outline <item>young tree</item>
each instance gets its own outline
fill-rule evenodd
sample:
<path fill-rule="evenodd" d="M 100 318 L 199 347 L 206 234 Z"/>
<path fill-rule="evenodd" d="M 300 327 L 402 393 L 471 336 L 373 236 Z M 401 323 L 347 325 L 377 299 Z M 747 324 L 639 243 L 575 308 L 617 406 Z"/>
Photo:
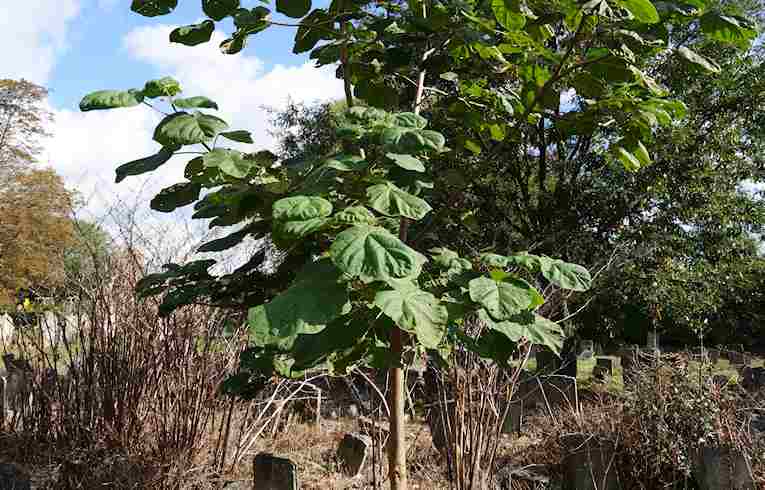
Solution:
<path fill-rule="evenodd" d="M 243 389 L 255 373 L 270 372 L 293 377 L 320 366 L 340 373 L 361 362 L 392 370 L 389 472 L 392 489 L 406 489 L 405 441 L 403 435 L 402 353 L 409 349 L 427 350 L 437 356 L 453 348 L 471 349 L 505 366 L 517 342 L 541 343 L 557 351 L 562 341 L 560 327 L 536 313 L 544 300 L 532 281 L 578 291 L 588 289 L 591 277 L 584 268 L 542 255 L 486 253 L 466 258 L 445 247 L 423 248 L 418 237 L 431 226 L 432 206 L 428 203 L 437 161 L 475 150 L 475 133 L 509 144 L 506 156 L 528 173 L 541 158 L 528 159 L 529 139 L 555 121 L 567 121 L 566 135 L 575 138 L 580 128 L 610 126 L 616 143 L 606 149 L 611 159 L 636 170 L 650 161 L 646 147 L 657 124 L 669 124 L 684 109 L 645 70 L 646 58 L 669 52 L 664 33 L 674 23 L 697 23 L 705 34 L 748 41 L 754 34 L 746 20 L 702 5 L 691 7 L 668 2 L 660 13 L 649 0 L 594 0 L 581 5 L 574 2 L 378 1 L 371 3 L 336 0 L 327 8 L 312 8 L 309 1 L 277 0 L 275 10 L 297 20 L 294 53 L 308 52 L 320 65 L 339 63 L 349 109 L 338 131 L 341 151 L 279 166 L 270 152 L 244 153 L 217 145 L 220 139 L 251 143 L 249 132 L 230 130 L 224 121 L 199 109 L 217 109 L 216 103 L 202 96 L 179 98 L 180 84 L 169 78 L 149 81 L 142 89 L 97 92 L 84 97 L 80 109 L 87 111 L 168 102 L 170 112 L 155 129 L 154 138 L 163 148 L 156 154 L 118 167 L 117 179 L 159 168 L 185 145 L 199 154 L 186 165 L 186 180 L 162 191 L 152 202 L 152 207 L 163 212 L 194 203 L 195 218 L 212 219 L 211 226 L 241 226 L 230 235 L 202 246 L 205 251 L 227 249 L 248 236 L 269 237 L 282 254 L 275 275 L 267 275 L 261 266 L 267 254 L 261 253 L 233 274 L 216 279 L 207 272 L 214 261 L 196 261 L 147 277 L 138 288 L 146 295 L 171 289 L 165 299 L 168 309 L 206 296 L 248 306 L 251 347 L 241 358 L 241 374 L 230 381 L 229 389 Z M 220 47 L 228 55 L 242 51 L 249 37 L 276 24 L 268 7 L 242 8 L 238 0 L 204 0 L 202 4 L 207 21 L 173 30 L 169 40 L 191 46 L 208 41 L 221 20 L 232 17 L 236 31 Z M 424 117 L 435 104 L 448 101 L 454 109 L 453 149 Z M 170 14 L 177 0 L 134 0 L 131 9 L 147 17 Z M 561 96 L 572 87 L 588 91 L 583 110 L 561 113 Z M 471 339 L 460 329 L 465 316 L 476 316 L 489 327 L 479 339 Z M 707 64 L 706 58 L 691 52 L 688 56 L 695 64 Z M 453 83 L 458 90 L 447 93 L 442 84 Z"/>

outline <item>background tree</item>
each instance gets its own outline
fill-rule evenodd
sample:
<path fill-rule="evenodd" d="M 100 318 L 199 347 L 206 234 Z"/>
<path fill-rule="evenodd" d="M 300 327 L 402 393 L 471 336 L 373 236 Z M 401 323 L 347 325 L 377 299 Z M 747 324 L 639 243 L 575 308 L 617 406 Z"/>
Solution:
<path fill-rule="evenodd" d="M 51 291 L 63 284 L 65 278 L 64 263 L 64 251 L 73 241 L 73 227 L 70 218 L 73 196 L 65 187 L 61 178 L 52 169 L 18 172 L 0 192 L 0 214 L 3 218 L 0 222 L 0 293 L 6 303 L 12 302 L 18 288 L 33 288 L 40 291 Z"/>
<path fill-rule="evenodd" d="M 25 80 L 0 79 L 0 186 L 4 185 L 2 179 L 7 177 L 11 172 L 16 171 L 31 163 L 40 150 L 39 139 L 48 134 L 45 127 L 46 123 L 50 121 L 52 115 L 42 107 L 42 103 L 48 95 L 46 89 Z"/>
<path fill-rule="evenodd" d="M 100 280 L 108 280 L 109 268 L 109 260 L 113 250 L 112 237 L 97 223 L 76 219 L 72 223 L 72 241 L 64 250 L 63 256 L 65 283 L 61 295 L 77 295 L 82 291 L 91 291 L 93 286 Z"/>

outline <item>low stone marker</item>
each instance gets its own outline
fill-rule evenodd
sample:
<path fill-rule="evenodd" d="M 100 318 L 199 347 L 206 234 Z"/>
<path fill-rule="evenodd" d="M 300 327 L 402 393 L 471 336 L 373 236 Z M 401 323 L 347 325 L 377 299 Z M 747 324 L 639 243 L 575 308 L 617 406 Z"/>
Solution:
<path fill-rule="evenodd" d="M 718 362 L 720 358 L 720 350 L 718 349 L 709 349 L 707 352 L 708 357 L 709 361 L 712 365 L 716 365 Z"/>
<path fill-rule="evenodd" d="M 655 331 L 648 331 L 647 334 L 647 339 L 646 346 L 648 350 L 656 351 L 660 351 L 659 338 L 659 334 Z"/>
<path fill-rule="evenodd" d="M 604 380 L 608 377 L 613 377 L 614 366 L 613 365 L 614 361 L 609 358 L 597 358 L 595 367 L 593 369 L 593 377 L 600 380 Z"/>
<path fill-rule="evenodd" d="M 750 362 L 750 359 L 748 355 L 742 352 L 732 351 L 728 351 L 727 356 L 730 364 L 737 366 L 748 366 Z"/>
<path fill-rule="evenodd" d="M 580 343 L 580 350 L 579 359 L 591 359 L 595 354 L 595 348 L 593 340 L 582 340 Z"/>
<path fill-rule="evenodd" d="M 614 446 L 612 442 L 599 440 L 588 434 L 570 434 L 562 437 L 561 442 L 565 451 L 563 459 L 564 475 L 563 490 L 619 490 L 619 484 L 615 466 L 611 460 L 614 454 Z"/>
<path fill-rule="evenodd" d="M 347 475 L 353 477 L 357 475 L 361 472 L 366 461 L 367 455 L 371 447 L 371 440 L 366 436 L 355 433 L 350 433 L 345 435 L 340 444 L 337 451 L 337 456 L 343 472 Z"/>
<path fill-rule="evenodd" d="M 269 453 L 260 453 L 255 457 L 253 466 L 254 476 L 254 490 L 298 490 L 298 478 L 296 466 L 291 460 L 284 458 L 277 457 Z"/>
<path fill-rule="evenodd" d="M 29 476 L 19 468 L 12 464 L 0 463 L 0 489 L 7 490 L 31 490 L 31 481 Z"/>
<path fill-rule="evenodd" d="M 765 385 L 765 368 L 761 367 L 752 368 L 754 367 L 745 366 L 741 372 L 741 384 L 744 389 L 751 392 L 761 390 Z"/>
<path fill-rule="evenodd" d="M 693 471 L 694 478 L 701 490 L 755 490 L 755 483 L 750 464 L 742 453 L 728 448 L 704 447 L 697 454 Z"/>
<path fill-rule="evenodd" d="M 550 375 L 530 378 L 519 382 L 517 390 L 512 399 L 508 415 L 504 422 L 503 433 L 520 432 L 523 419 L 527 411 L 541 409 L 552 415 L 553 407 L 563 407 L 575 410 L 579 409 L 577 383 L 574 377 L 559 375 Z"/>

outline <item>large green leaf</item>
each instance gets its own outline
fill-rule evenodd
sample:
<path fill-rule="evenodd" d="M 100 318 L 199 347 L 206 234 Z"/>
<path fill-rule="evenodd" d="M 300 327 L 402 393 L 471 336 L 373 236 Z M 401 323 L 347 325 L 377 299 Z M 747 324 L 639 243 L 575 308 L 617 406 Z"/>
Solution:
<path fill-rule="evenodd" d="M 184 112 L 179 112 L 165 117 L 156 128 L 154 134 L 154 140 L 165 146 L 195 144 L 205 142 L 210 140 L 218 133 L 228 128 L 228 124 L 221 119 L 214 116 L 199 113 L 191 114 Z"/>
<path fill-rule="evenodd" d="M 525 25 L 526 21 L 525 17 L 520 11 L 520 6 L 518 0 L 492 0 L 491 4 L 495 17 L 500 24 L 508 30 L 514 31 L 522 29 Z"/>
<path fill-rule="evenodd" d="M 713 61 L 684 46 L 682 46 L 677 49 L 677 53 L 687 61 L 693 64 L 701 67 L 707 71 L 714 73 L 719 73 L 721 70 L 720 66 Z"/>
<path fill-rule="evenodd" d="M 275 239 L 280 242 L 302 238 L 324 227 L 329 221 L 327 217 L 332 213 L 332 204 L 323 198 L 314 196 L 296 196 L 278 200 L 274 203 L 272 213 L 275 222 L 274 227 Z"/>
<path fill-rule="evenodd" d="M 163 212 L 171 212 L 180 207 L 186 206 L 198 200 L 201 189 L 201 185 L 191 182 L 185 182 L 172 185 L 163 189 L 152 199 L 150 205 L 152 209 Z"/>
<path fill-rule="evenodd" d="M 468 285 L 471 300 L 482 305 L 496 320 L 504 320 L 525 311 L 533 309 L 542 304 L 544 300 L 540 294 L 531 285 L 519 278 L 507 277 L 499 281 L 483 276 L 471 280 Z"/>
<path fill-rule="evenodd" d="M 294 284 L 288 289 L 267 303 L 250 309 L 248 314 L 249 338 L 255 345 L 262 346 L 272 345 L 284 349 L 289 349 L 298 334 L 315 334 L 324 329 L 327 324 L 349 311 L 348 294 L 346 285 L 342 280 L 342 274 L 327 258 L 307 265 L 300 271 Z"/>
<path fill-rule="evenodd" d="M 402 329 L 415 334 L 419 342 L 426 348 L 435 348 L 442 340 L 448 319 L 448 312 L 445 306 L 432 294 L 415 287 L 380 291 L 375 295 L 374 303 Z"/>
<path fill-rule="evenodd" d="M 178 0 L 133 0 L 131 4 L 131 10 L 146 17 L 152 17 L 169 14 L 171 12 L 177 7 Z"/>
<path fill-rule="evenodd" d="M 383 214 L 389 216 L 402 216 L 417 220 L 421 219 L 432 209 L 426 201 L 399 188 L 390 182 L 386 182 L 372 186 L 367 189 L 367 195 L 370 207 Z"/>
<path fill-rule="evenodd" d="M 312 50 L 320 40 L 327 38 L 326 32 L 327 26 L 331 25 L 328 21 L 329 17 L 325 11 L 321 9 L 316 9 L 301 21 L 300 26 L 296 31 L 293 49 L 293 54 L 298 54 Z"/>
<path fill-rule="evenodd" d="M 417 129 L 424 129 L 427 125 L 427 119 L 417 114 L 410 112 L 402 112 L 394 115 L 392 121 L 393 125 L 401 127 Z"/>
<path fill-rule="evenodd" d="M 139 175 L 154 170 L 168 161 L 179 148 L 178 146 L 172 146 L 170 147 L 163 147 L 157 154 L 129 162 L 117 167 L 116 172 L 116 183 L 121 182 L 125 177 L 133 175 Z"/>
<path fill-rule="evenodd" d="M 254 162 L 245 158 L 241 152 L 229 149 L 216 148 L 202 156 L 205 167 L 213 167 L 217 168 L 223 173 L 239 179 L 245 178 L 250 172 L 254 164 Z"/>
<path fill-rule="evenodd" d="M 311 0 L 276 0 L 277 11 L 293 18 L 301 18 L 308 14 L 311 8 Z"/>
<path fill-rule="evenodd" d="M 385 229 L 371 226 L 356 225 L 338 234 L 329 251 L 332 260 L 342 271 L 354 277 L 358 276 L 367 281 L 392 279 L 416 276 L 421 270 L 422 265 L 427 259 L 404 243 Z"/>
<path fill-rule="evenodd" d="M 104 110 L 110 109 L 136 106 L 142 102 L 144 97 L 140 91 L 134 90 L 123 91 L 107 90 L 100 90 L 87 95 L 82 99 L 79 105 L 81 111 Z"/>
<path fill-rule="evenodd" d="M 213 109 L 217 110 L 219 106 L 215 102 L 208 98 L 203 96 L 194 96 L 194 97 L 175 99 L 173 102 L 174 105 L 179 108 L 202 108 Z"/>
<path fill-rule="evenodd" d="M 220 21 L 224 18 L 235 13 L 240 4 L 239 0 L 202 0 L 202 8 L 204 13 L 210 18 L 216 21 Z"/>
<path fill-rule="evenodd" d="M 169 97 L 174 96 L 182 91 L 179 82 L 171 77 L 162 77 L 164 78 L 147 81 L 142 91 L 143 95 L 148 98 Z"/>
<path fill-rule="evenodd" d="M 334 220 L 339 223 L 354 224 L 375 224 L 377 220 L 374 214 L 366 208 L 362 206 L 350 206 L 340 211 L 333 216 Z"/>
<path fill-rule="evenodd" d="M 562 346 L 563 338 L 562 330 L 557 324 L 538 315 L 533 313 L 527 313 L 515 316 L 503 321 L 495 321 L 486 310 L 482 309 L 478 313 L 479 319 L 483 322 L 492 330 L 499 332 L 503 334 L 512 341 L 516 343 L 522 339 L 526 339 L 532 344 L 545 346 L 551 349 L 554 353 L 558 354 Z"/>
<path fill-rule="evenodd" d="M 640 22 L 651 24 L 658 23 L 660 19 L 656 9 L 650 0 L 620 0 L 620 4 L 627 10 Z"/>
<path fill-rule="evenodd" d="M 391 160 L 397 165 L 402 168 L 413 171 L 418 172 L 425 172 L 426 169 L 422 161 L 412 156 L 407 154 L 403 154 L 387 153 L 386 157 Z"/>
<path fill-rule="evenodd" d="M 178 27 L 171 32 L 169 38 L 171 42 L 177 43 L 189 46 L 195 46 L 209 41 L 215 29 L 215 23 L 209 20 L 206 20 L 201 23 Z"/>
<path fill-rule="evenodd" d="M 541 262 L 541 271 L 543 276 L 552 283 L 562 288 L 575 291 L 586 291 L 591 287 L 592 279 L 588 270 L 581 265 L 570 263 L 557 259 L 544 258 Z"/>
<path fill-rule="evenodd" d="M 366 169 L 370 164 L 363 158 L 359 156 L 353 155 L 340 154 L 330 158 L 325 161 L 325 167 L 344 172 L 353 171 L 358 171 Z"/>
<path fill-rule="evenodd" d="M 273 204 L 273 216 L 274 220 L 288 221 L 295 220 L 303 220 L 328 217 L 332 212 L 332 204 L 327 200 L 320 197 L 312 196 L 297 196 L 280 199 Z"/>
<path fill-rule="evenodd" d="M 723 15 L 716 11 L 710 11 L 701 16 L 700 25 L 703 33 L 712 38 L 727 43 L 736 45 L 740 47 L 745 47 L 749 45 L 750 41 L 756 37 L 757 32 L 748 20 L 740 17 Z"/>

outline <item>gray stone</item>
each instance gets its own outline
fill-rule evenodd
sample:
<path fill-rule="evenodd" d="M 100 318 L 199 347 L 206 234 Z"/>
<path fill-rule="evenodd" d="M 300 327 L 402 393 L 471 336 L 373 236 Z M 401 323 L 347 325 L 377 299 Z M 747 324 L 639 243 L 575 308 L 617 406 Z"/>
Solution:
<path fill-rule="evenodd" d="M 585 360 L 590 359 L 594 356 L 594 352 L 591 350 L 585 350 L 580 353 L 579 358 L 580 359 Z"/>
<path fill-rule="evenodd" d="M 291 460 L 284 458 L 277 457 L 269 453 L 259 453 L 254 460 L 254 490 L 298 490 L 298 478 L 296 466 Z"/>
<path fill-rule="evenodd" d="M 593 341 L 591 340 L 582 340 L 580 343 L 580 347 L 582 351 L 587 351 L 585 350 L 594 351 L 595 349 L 595 345 Z"/>
<path fill-rule="evenodd" d="M 593 377 L 600 380 L 604 380 L 608 377 L 612 377 L 614 369 L 613 366 L 613 360 L 609 358 L 597 358 L 595 367 L 593 369 Z"/>
<path fill-rule="evenodd" d="M 656 351 L 660 350 L 659 335 L 655 330 L 647 332 L 647 339 L 646 346 L 648 350 Z"/>
<path fill-rule="evenodd" d="M 520 432 L 522 424 L 527 412 L 541 409 L 551 415 L 554 408 L 559 407 L 568 408 L 578 411 L 578 393 L 576 379 L 572 377 L 560 375 L 552 375 L 548 376 L 539 376 L 523 380 L 519 382 L 511 403 L 509 416 L 510 420 L 505 419 L 506 430 Z"/>
<path fill-rule="evenodd" d="M 587 434 L 569 434 L 561 438 L 561 442 L 564 449 L 563 463 L 564 473 L 563 490 L 619 490 L 619 484 L 615 466 L 611 460 L 615 453 L 613 443 L 609 441 L 604 441 Z"/>
<path fill-rule="evenodd" d="M 729 351 L 727 355 L 728 359 L 730 363 L 735 366 L 748 366 L 750 362 L 750 359 L 748 355 L 742 352 L 733 351 Z"/>
<path fill-rule="evenodd" d="M 343 472 L 347 475 L 352 477 L 358 475 L 362 470 L 366 461 L 368 453 L 371 447 L 371 440 L 366 436 L 355 433 L 350 433 L 345 435 L 340 444 L 337 451 L 337 456 Z"/>
<path fill-rule="evenodd" d="M 695 480 L 701 490 L 752 490 L 756 489 L 751 467 L 747 459 L 741 452 L 727 448 L 705 447 L 700 450 L 696 457 L 693 472 Z"/>
<path fill-rule="evenodd" d="M 745 365 L 741 372 L 741 384 L 744 389 L 751 392 L 761 390 L 765 385 L 765 368 L 759 367 L 753 368 Z"/>
<path fill-rule="evenodd" d="M 348 417 L 355 418 L 359 416 L 359 412 L 358 407 L 354 404 L 350 404 L 347 409 L 347 413 L 346 411 Z"/>
<path fill-rule="evenodd" d="M 29 475 L 13 464 L 0 463 L 0 489 L 5 490 L 31 490 L 31 481 Z"/>

